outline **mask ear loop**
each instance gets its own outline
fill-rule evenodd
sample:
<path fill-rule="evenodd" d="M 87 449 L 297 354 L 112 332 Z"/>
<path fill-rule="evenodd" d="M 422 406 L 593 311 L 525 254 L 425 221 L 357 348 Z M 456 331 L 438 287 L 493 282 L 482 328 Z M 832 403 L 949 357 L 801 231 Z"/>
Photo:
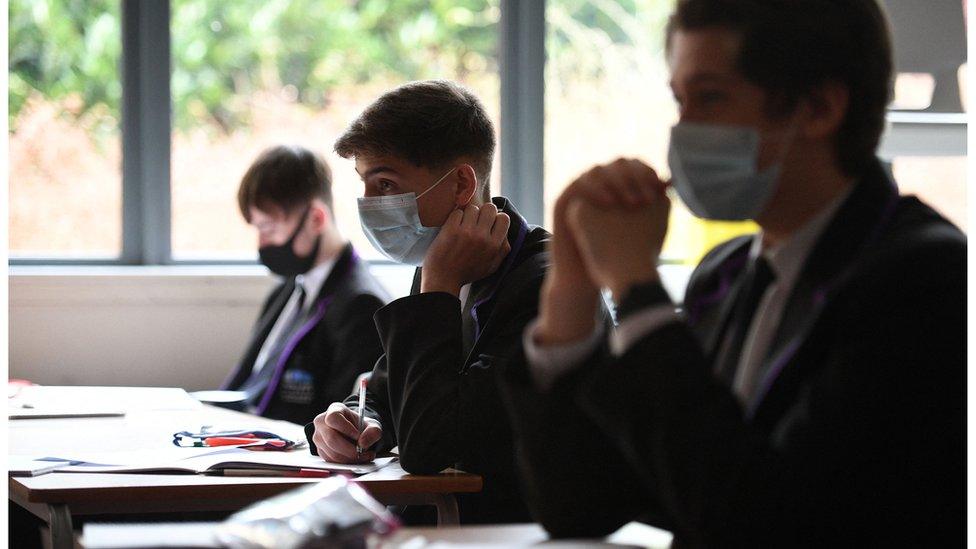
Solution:
<path fill-rule="evenodd" d="M 437 180 L 437 181 L 419 195 L 415 196 L 417 201 L 435 187 L 457 169 L 457 167 L 454 167 Z"/>
<path fill-rule="evenodd" d="M 297 226 L 285 244 L 292 244 L 304 225 L 313 206 L 309 205 L 303 213 L 299 221 Z"/>

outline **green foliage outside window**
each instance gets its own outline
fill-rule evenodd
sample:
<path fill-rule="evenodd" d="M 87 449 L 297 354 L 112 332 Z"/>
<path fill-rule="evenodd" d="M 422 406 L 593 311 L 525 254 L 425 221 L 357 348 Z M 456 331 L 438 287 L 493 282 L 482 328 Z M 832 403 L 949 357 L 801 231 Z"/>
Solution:
<path fill-rule="evenodd" d="M 496 70 L 497 0 L 358 0 L 249 0 L 227 1 L 173 0 L 171 28 L 173 64 L 172 87 L 175 127 L 185 130 L 207 120 L 227 133 L 248 123 L 247 95 L 256 90 L 284 88 L 293 91 L 295 100 L 310 106 L 326 106 L 333 88 L 380 80 L 400 81 L 426 78 L 445 73 L 462 75 L 474 71 Z M 16 131 L 17 116 L 33 93 L 48 101 L 68 101 L 77 116 L 94 110 L 117 120 L 121 98 L 119 12 L 118 0 L 11 0 L 9 4 L 10 129 Z"/>

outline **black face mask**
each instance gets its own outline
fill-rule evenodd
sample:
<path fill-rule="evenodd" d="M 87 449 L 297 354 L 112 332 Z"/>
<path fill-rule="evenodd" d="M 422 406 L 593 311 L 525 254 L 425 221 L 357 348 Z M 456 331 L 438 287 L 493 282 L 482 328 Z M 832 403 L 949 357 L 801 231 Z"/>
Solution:
<path fill-rule="evenodd" d="M 304 257 L 297 256 L 293 250 L 294 241 L 306 221 L 310 209 L 309 207 L 302 216 L 296 228 L 288 240 L 279 246 L 272 245 L 261 247 L 259 251 L 260 262 L 276 274 L 287 277 L 305 273 L 312 268 L 320 246 L 321 234 L 317 237 L 310 253 Z"/>

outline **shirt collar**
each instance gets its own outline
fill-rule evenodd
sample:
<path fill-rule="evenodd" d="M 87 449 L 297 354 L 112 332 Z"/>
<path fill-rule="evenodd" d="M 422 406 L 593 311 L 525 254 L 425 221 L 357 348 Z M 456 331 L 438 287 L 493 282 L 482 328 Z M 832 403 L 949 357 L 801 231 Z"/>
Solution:
<path fill-rule="evenodd" d="M 792 287 L 806 259 L 814 246 L 835 215 L 837 211 L 851 193 L 852 186 L 834 198 L 831 202 L 786 240 L 771 246 L 763 246 L 763 235 L 762 230 L 754 236 L 749 253 L 751 259 L 756 259 L 761 253 L 769 263 L 777 278 L 777 283 L 785 287 Z"/>
<path fill-rule="evenodd" d="M 304 274 L 296 275 L 296 284 L 302 284 L 306 296 L 317 297 L 317 293 L 328 276 L 331 272 L 336 262 L 336 258 L 330 258 L 315 266 Z M 312 300 L 306 299 L 304 303 L 309 304 Z"/>

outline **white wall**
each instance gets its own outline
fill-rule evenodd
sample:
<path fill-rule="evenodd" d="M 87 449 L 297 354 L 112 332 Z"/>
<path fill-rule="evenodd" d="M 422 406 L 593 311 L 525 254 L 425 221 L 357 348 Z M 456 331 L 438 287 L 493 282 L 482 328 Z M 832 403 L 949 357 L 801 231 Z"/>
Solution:
<path fill-rule="evenodd" d="M 190 390 L 216 388 L 238 360 L 243 351 L 259 309 L 275 280 L 261 268 L 167 267 L 53 268 L 11 268 L 9 283 L 9 376 L 51 385 L 100 385 L 179 386 Z M 383 283 L 396 295 L 406 294 L 413 270 L 383 266 L 375 270 Z"/>
<path fill-rule="evenodd" d="M 192 390 L 216 388 L 236 363 L 245 346 L 261 303 L 275 281 L 262 267 L 12 267 L 9 279 L 9 376 L 50 385 L 96 385 L 175 386 Z M 409 289 L 413 268 L 387 265 L 373 267 L 373 271 L 394 296 L 404 296 Z M 665 284 L 673 296 L 680 296 L 688 276 L 687 268 L 668 266 L 661 269 Z"/>

